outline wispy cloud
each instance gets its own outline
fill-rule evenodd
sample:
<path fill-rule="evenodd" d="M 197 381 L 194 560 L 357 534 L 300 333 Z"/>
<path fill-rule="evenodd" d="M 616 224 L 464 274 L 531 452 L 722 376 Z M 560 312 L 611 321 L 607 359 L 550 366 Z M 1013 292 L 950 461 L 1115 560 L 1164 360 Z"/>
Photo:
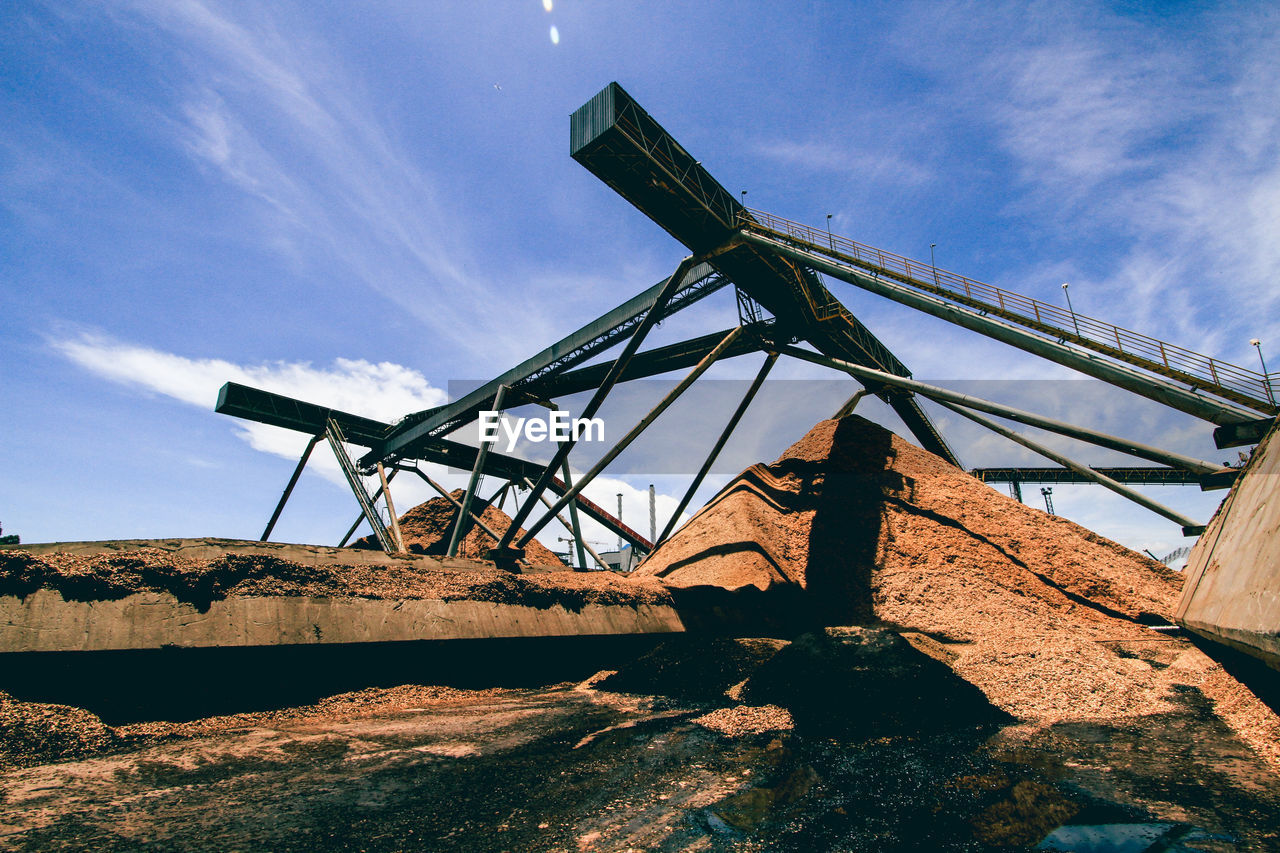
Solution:
<path fill-rule="evenodd" d="M 920 185 L 931 179 L 932 173 L 921 164 L 887 151 L 868 151 L 838 145 L 829 141 L 809 141 L 778 140 L 756 144 L 756 154 L 774 161 L 784 168 L 836 174 L 849 177 L 857 176 L 858 180 Z"/>
<path fill-rule="evenodd" d="M 988 64 L 996 95 L 989 108 L 999 131 L 998 142 L 1015 159 L 1025 190 L 1011 206 L 1047 209 L 1086 238 L 1082 248 L 1119 236 L 1125 249 L 1104 261 L 1080 258 L 1080 293 L 1095 293 L 1096 314 L 1233 360 L 1249 360 L 1248 337 L 1280 333 L 1273 320 L 1280 296 L 1274 283 L 1280 276 L 1280 103 L 1274 96 L 1280 81 L 1280 13 L 1253 12 L 1238 19 L 1206 15 L 1199 22 L 1210 50 L 1188 51 L 1151 28 L 1105 14 L 1088 17 L 1065 13 L 1055 18 L 1052 34 L 1014 41 L 1027 46 L 997 53 Z M 1224 78 L 1232 97 L 1222 99 Z"/>
<path fill-rule="evenodd" d="M 258 239 L 292 263 L 309 263 L 330 274 L 335 268 L 382 295 L 423 323 L 431 333 L 466 351 L 480 349 L 474 330 L 484 324 L 480 305 L 497 303 L 497 288 L 484 270 L 465 227 L 438 198 L 435 176 L 413 157 L 374 111 L 359 73 L 343 66 L 339 53 L 327 49 L 317 33 L 303 34 L 298 20 L 283 20 L 284 14 L 193 0 L 155 2 L 139 0 L 126 13 L 132 28 L 139 23 L 157 32 L 183 56 L 185 75 L 174 81 L 175 101 L 169 108 L 159 104 L 176 146 L 207 171 L 261 204 L 263 226 Z"/>
<path fill-rule="evenodd" d="M 1122 59 L 1094 40 L 1077 39 L 1064 33 L 1062 40 L 1003 57 L 992 68 L 996 80 L 1003 78 L 1008 97 L 994 112 L 1003 133 L 1003 143 L 1021 164 L 1023 177 L 1040 183 L 1051 181 L 1058 196 L 1064 186 L 1079 197 L 1106 179 L 1151 165 L 1144 148 L 1149 141 L 1175 119 L 1187 121 L 1185 111 L 1171 115 L 1159 94 L 1168 87 L 1151 83 L 1171 73 L 1158 56 L 1126 54 Z"/>
<path fill-rule="evenodd" d="M 390 362 L 374 363 L 362 360 L 338 359 L 325 368 L 302 362 L 273 362 L 247 366 L 223 360 L 190 358 L 121 341 L 98 333 L 84 333 L 77 337 L 51 339 L 50 346 L 58 353 L 93 374 L 116 383 L 169 398 L 212 412 L 219 388 L 228 380 L 389 422 L 406 413 L 445 403 L 446 392 L 432 386 L 419 372 Z M 236 421 L 236 433 L 258 451 L 296 459 L 307 439 L 298 433 L 262 424 Z M 334 481 L 340 479 L 336 467 L 325 458 L 319 465 Z"/>

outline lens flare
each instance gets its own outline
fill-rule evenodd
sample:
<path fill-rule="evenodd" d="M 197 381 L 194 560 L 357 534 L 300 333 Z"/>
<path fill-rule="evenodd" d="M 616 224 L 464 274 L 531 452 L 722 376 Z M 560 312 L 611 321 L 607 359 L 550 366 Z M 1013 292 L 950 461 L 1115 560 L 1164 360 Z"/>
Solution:
<path fill-rule="evenodd" d="M 558 29 L 556 26 L 552 25 L 550 28 L 550 39 L 553 44 L 558 44 L 560 40 L 560 37 Z"/>
<path fill-rule="evenodd" d="M 548 13 L 552 11 L 553 7 L 553 0 L 543 0 L 542 4 L 544 9 Z"/>

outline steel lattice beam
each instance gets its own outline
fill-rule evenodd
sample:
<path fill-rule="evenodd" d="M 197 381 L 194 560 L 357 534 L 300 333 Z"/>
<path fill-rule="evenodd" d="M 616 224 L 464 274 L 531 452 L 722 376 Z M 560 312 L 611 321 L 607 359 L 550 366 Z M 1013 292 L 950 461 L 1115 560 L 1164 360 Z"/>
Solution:
<path fill-rule="evenodd" d="M 1069 469 L 1056 467 L 1023 467 L 1019 468 L 972 468 L 969 473 L 984 482 L 1044 483 L 1050 484 L 1088 483 L 1093 481 Z M 1145 485 L 1199 485 L 1200 476 L 1191 472 L 1167 467 L 1107 467 L 1091 466 L 1095 471 L 1121 483 Z"/>
<path fill-rule="evenodd" d="M 518 392 L 526 385 L 555 375 L 586 360 L 628 338 L 648 314 L 655 300 L 668 282 L 664 280 L 650 288 L 456 401 L 447 405 L 408 416 L 393 426 L 388 434 L 370 446 L 372 450 L 359 460 L 362 468 L 371 467 L 377 462 L 415 457 L 419 445 L 426 439 L 445 435 L 476 419 L 480 412 L 490 407 L 499 386 L 505 385 Z M 662 310 L 663 317 L 669 316 L 723 287 L 728 283 L 709 266 L 697 263 L 689 269 L 677 291 L 672 295 Z"/>

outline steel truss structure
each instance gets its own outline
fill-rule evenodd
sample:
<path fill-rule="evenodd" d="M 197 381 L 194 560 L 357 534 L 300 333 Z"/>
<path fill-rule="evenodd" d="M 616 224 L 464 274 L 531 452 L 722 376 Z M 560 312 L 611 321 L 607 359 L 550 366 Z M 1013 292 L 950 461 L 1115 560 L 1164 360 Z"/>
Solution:
<path fill-rule="evenodd" d="M 781 354 L 824 365 L 851 376 L 862 388 L 838 412 L 846 415 L 866 393 L 887 402 L 922 446 L 958 466 L 960 462 L 919 402 L 924 397 L 1057 461 L 1061 469 L 982 469 L 971 472 L 989 482 L 1097 482 L 1178 523 L 1189 536 L 1202 527 L 1128 487 L 1130 483 L 1198 483 L 1205 488 L 1227 487 L 1236 474 L 1233 469 L 917 382 L 903 363 L 830 292 L 823 274 L 909 306 L 1214 423 L 1219 447 L 1255 443 L 1277 414 L 1272 378 L 1167 343 L 822 231 L 745 207 L 615 82 L 574 112 L 570 120 L 571 156 L 691 250 L 670 276 L 454 402 L 385 423 L 232 383 L 221 388 L 216 411 L 305 433 L 312 436 L 261 538 L 268 539 L 316 444 L 327 439 L 347 475 L 362 510 L 343 543 L 366 521 L 386 550 L 403 550 L 390 497 L 390 481 L 399 472 L 412 471 L 458 507 L 448 554 L 475 523 L 495 542 L 491 557 L 512 568 L 529 540 L 554 519 L 562 520 L 577 542 L 578 568 L 588 569 L 577 514 L 581 511 L 645 554 L 671 535 L 679 518 Z M 717 360 L 764 352 L 766 360 L 655 544 L 582 495 L 585 488 Z M 555 398 L 594 390 L 581 417 L 592 418 L 617 383 L 688 369 L 688 374 L 588 472 L 571 482 L 568 462 L 575 440 L 561 441 L 550 463 L 535 463 L 447 438 L 488 411 L 535 403 L 553 407 Z M 728 329 L 642 352 L 643 341 L 657 323 L 730 284 L 735 288 L 740 324 Z M 1139 457 L 1162 467 L 1096 468 L 1079 463 L 976 413 L 988 413 Z M 488 475 L 502 484 L 485 505 L 516 486 L 530 491 L 502 535 L 485 527 L 473 510 L 481 481 Z M 422 460 L 472 471 L 462 500 L 455 499 L 416 466 Z M 612 361 L 585 363 L 619 344 L 623 351 Z M 380 485 L 371 496 L 358 478 L 376 474 Z M 346 453 L 348 444 L 366 449 L 356 463 Z M 375 504 L 381 496 L 391 518 L 384 523 Z"/>

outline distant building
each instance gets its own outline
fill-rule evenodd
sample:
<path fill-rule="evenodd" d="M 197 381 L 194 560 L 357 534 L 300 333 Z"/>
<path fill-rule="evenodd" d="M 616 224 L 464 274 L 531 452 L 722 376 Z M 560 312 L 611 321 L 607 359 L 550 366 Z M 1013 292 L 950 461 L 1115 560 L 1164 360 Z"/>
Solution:
<path fill-rule="evenodd" d="M 633 548 L 628 545 L 621 550 L 599 552 L 602 559 L 614 572 L 629 573 L 635 569 L 639 562 L 639 558 Z"/>

